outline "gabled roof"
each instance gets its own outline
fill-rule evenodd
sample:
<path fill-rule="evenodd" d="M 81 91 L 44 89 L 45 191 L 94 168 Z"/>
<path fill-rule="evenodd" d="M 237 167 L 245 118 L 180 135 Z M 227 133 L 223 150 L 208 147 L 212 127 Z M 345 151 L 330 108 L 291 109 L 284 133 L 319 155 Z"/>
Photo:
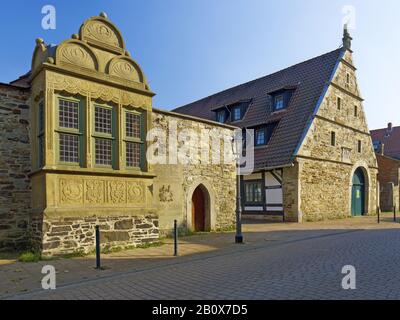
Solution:
<path fill-rule="evenodd" d="M 382 144 L 384 144 L 384 155 L 394 158 L 400 159 L 400 126 L 392 127 L 390 131 L 388 128 L 379 129 L 375 130 L 371 130 L 371 137 L 373 141 L 378 141 Z"/>
<path fill-rule="evenodd" d="M 250 127 L 272 122 L 279 121 L 279 124 L 267 146 L 255 149 L 255 168 L 260 169 L 291 165 L 297 149 L 307 131 L 317 106 L 327 87 L 332 80 L 333 75 L 345 49 L 340 48 L 330 52 L 263 77 L 234 87 L 173 110 L 174 112 L 186 114 L 211 120 L 215 120 L 215 107 L 228 105 L 244 99 L 251 99 L 250 104 L 242 120 L 234 123 L 240 127 Z M 272 100 L 269 94 L 284 88 L 290 88 L 294 91 L 287 108 L 277 112 L 272 111 Z"/>

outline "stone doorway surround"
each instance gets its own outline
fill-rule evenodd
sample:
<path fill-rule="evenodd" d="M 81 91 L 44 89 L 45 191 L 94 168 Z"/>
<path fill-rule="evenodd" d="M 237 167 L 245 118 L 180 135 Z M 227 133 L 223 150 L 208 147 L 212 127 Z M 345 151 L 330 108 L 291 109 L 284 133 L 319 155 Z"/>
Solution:
<path fill-rule="evenodd" d="M 188 230 L 194 231 L 194 228 L 192 218 L 192 198 L 193 194 L 197 187 L 200 187 L 203 192 L 205 200 L 205 231 L 210 231 L 215 230 L 216 222 L 216 214 L 215 195 L 215 191 L 210 183 L 205 178 L 201 178 L 194 181 L 188 189 L 186 195 L 186 226 Z"/>
<path fill-rule="evenodd" d="M 368 164 L 364 161 L 360 161 L 356 162 L 353 166 L 351 171 L 349 183 L 349 199 L 348 208 L 349 216 L 353 215 L 352 214 L 352 198 L 353 178 L 355 173 L 357 169 L 361 169 L 364 175 L 365 180 L 364 183 L 364 213 L 361 215 L 367 215 L 371 213 L 372 212 L 372 208 L 370 208 L 370 194 L 371 176 L 368 168 Z"/>

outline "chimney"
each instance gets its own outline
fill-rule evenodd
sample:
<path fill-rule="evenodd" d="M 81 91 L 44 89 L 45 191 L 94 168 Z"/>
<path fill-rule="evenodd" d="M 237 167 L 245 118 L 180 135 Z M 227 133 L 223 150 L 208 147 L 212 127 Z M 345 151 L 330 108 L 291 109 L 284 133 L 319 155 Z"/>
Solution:
<path fill-rule="evenodd" d="M 392 131 L 392 127 L 393 127 L 391 122 L 389 122 L 388 125 L 387 129 L 389 133 L 390 132 Z"/>
<path fill-rule="evenodd" d="M 343 48 L 351 51 L 351 44 L 352 38 L 349 33 L 347 24 L 344 25 L 344 26 L 342 42 L 343 42 Z"/>

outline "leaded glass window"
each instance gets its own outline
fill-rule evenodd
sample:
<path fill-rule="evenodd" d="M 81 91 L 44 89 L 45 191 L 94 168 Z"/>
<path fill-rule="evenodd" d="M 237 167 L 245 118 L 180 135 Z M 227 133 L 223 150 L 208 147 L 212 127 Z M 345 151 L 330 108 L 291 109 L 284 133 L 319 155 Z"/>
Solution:
<path fill-rule="evenodd" d="M 60 99 L 59 102 L 59 127 L 64 128 L 78 129 L 79 127 L 79 103 L 67 100 Z"/>
<path fill-rule="evenodd" d="M 59 145 L 60 157 L 60 161 L 65 162 L 74 163 L 78 163 L 79 161 L 79 136 L 77 135 L 61 133 L 59 135 Z"/>

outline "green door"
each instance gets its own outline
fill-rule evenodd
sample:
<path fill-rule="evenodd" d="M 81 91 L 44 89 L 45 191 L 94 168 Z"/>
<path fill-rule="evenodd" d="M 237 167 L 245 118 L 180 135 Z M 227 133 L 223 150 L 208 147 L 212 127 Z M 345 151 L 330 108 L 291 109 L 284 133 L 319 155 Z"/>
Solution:
<path fill-rule="evenodd" d="M 365 194 L 365 183 L 364 176 L 363 172 L 361 168 L 358 168 L 355 172 L 353 177 L 352 196 L 352 215 L 355 216 L 359 216 L 363 214 L 364 214 Z"/>

